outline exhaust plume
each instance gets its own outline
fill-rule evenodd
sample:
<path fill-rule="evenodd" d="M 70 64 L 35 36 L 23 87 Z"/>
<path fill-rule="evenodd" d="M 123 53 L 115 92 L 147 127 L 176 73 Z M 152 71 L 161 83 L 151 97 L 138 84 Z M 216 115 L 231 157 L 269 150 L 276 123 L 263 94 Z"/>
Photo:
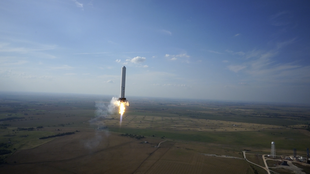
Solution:
<path fill-rule="evenodd" d="M 95 132 L 95 136 L 92 138 L 87 140 L 84 144 L 86 148 L 91 149 L 97 147 L 100 143 L 100 142 L 104 140 L 104 137 L 108 137 L 109 135 L 109 131 L 107 127 L 104 123 L 104 119 L 109 118 L 111 118 L 111 114 L 115 113 L 115 109 L 116 107 L 115 103 L 117 100 L 117 98 L 113 97 L 110 102 L 108 106 L 107 107 L 103 101 L 96 101 L 95 104 L 96 109 L 95 112 L 95 117 L 88 121 L 90 125 L 96 129 Z"/>

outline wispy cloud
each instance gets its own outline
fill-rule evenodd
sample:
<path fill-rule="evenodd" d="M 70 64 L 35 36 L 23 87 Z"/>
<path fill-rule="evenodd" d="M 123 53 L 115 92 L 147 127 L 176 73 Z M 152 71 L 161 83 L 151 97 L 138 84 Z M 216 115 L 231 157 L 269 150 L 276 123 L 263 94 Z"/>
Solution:
<path fill-rule="evenodd" d="M 157 84 L 151 84 L 154 86 L 171 87 L 182 87 L 186 88 L 191 87 L 189 85 L 185 84 L 179 84 L 169 83 L 161 84 L 155 83 Z"/>
<path fill-rule="evenodd" d="M 91 52 L 87 53 L 74 53 L 77 55 L 97 55 L 106 54 L 109 52 Z"/>
<path fill-rule="evenodd" d="M 230 65 L 229 64 L 228 69 L 234 72 L 237 72 L 241 70 L 246 68 L 246 66 L 242 65 Z"/>
<path fill-rule="evenodd" d="M 73 67 L 66 65 L 61 65 L 63 66 L 53 67 L 52 68 L 52 69 L 61 70 L 69 70 L 73 69 Z"/>
<path fill-rule="evenodd" d="M 222 54 L 222 53 L 215 51 L 211 50 L 207 50 L 208 52 L 216 54 Z"/>
<path fill-rule="evenodd" d="M 240 33 L 238 33 L 234 35 L 236 37 L 240 35 Z"/>
<path fill-rule="evenodd" d="M 231 54 L 236 55 L 242 56 L 246 54 L 245 53 L 241 51 L 237 52 L 232 51 L 230 50 L 226 50 L 226 52 Z"/>
<path fill-rule="evenodd" d="M 13 79 L 11 78 L 17 79 L 15 78 L 20 79 L 35 79 L 50 80 L 54 78 L 52 76 L 40 75 L 30 75 L 27 73 L 18 71 L 6 70 L 1 69 L 0 72 L 0 77 L 4 78 L 8 78 Z"/>
<path fill-rule="evenodd" d="M 28 62 L 29 61 L 27 61 L 22 60 L 14 63 L 9 63 L 5 65 L 22 65 Z"/>
<path fill-rule="evenodd" d="M 0 52 L 13 52 L 22 54 L 34 52 L 37 52 L 51 50 L 55 49 L 58 46 L 54 45 L 43 45 L 43 44 L 35 46 L 35 48 L 24 47 L 20 47 L 12 46 L 12 44 L 8 43 L 0 43 Z M 30 45 L 29 45 L 30 47 L 32 46 Z"/>
<path fill-rule="evenodd" d="M 76 5 L 77 7 L 82 9 L 83 10 L 84 10 L 83 6 L 84 5 L 76 0 L 72 0 Z"/>
<path fill-rule="evenodd" d="M 110 40 L 107 41 L 107 42 L 113 45 L 117 45 L 119 44 Z"/>
<path fill-rule="evenodd" d="M 55 45 L 51 45 L 39 44 L 31 42 L 23 41 L 14 41 L 11 43 L 0 43 L 0 54 L 1 52 L 5 53 L 25 55 L 29 55 L 42 58 L 53 59 L 57 57 L 46 52 L 47 51 L 54 50 L 58 47 Z M 13 46 L 16 45 L 23 45 L 22 47 L 20 46 Z"/>
<path fill-rule="evenodd" d="M 11 57 L 0 57 L 0 67 L 8 67 L 13 66 L 26 64 L 28 61 L 24 60 L 14 60 L 17 58 Z M 8 59 L 9 58 L 11 59 Z"/>
<path fill-rule="evenodd" d="M 159 31 L 162 33 L 168 35 L 172 35 L 172 32 L 167 30 L 162 29 L 162 30 Z"/>
<path fill-rule="evenodd" d="M 119 63 L 122 61 L 120 59 L 116 59 L 116 62 Z"/>
<path fill-rule="evenodd" d="M 297 38 L 293 38 L 293 39 L 287 41 L 279 42 L 276 44 L 277 48 L 277 49 L 281 49 L 281 48 L 294 43 L 295 42 Z"/>
<path fill-rule="evenodd" d="M 232 64 L 227 66 L 228 69 L 236 73 L 238 72 L 242 72 L 256 78 L 258 78 L 263 81 L 269 81 L 270 83 L 277 82 L 287 82 L 310 83 L 310 66 L 299 65 L 293 62 L 285 63 L 277 62 L 273 59 L 282 51 L 280 50 L 290 44 L 294 43 L 296 39 L 293 39 L 286 41 L 275 44 L 275 49 L 270 50 L 266 51 L 262 50 L 253 50 L 245 53 L 239 56 L 244 57 L 244 62 L 239 64 Z"/>
<path fill-rule="evenodd" d="M 182 54 L 175 55 L 165 54 L 166 59 L 167 57 L 168 59 L 173 61 L 180 60 L 184 62 L 189 63 L 189 60 L 190 56 L 184 53 Z"/>
<path fill-rule="evenodd" d="M 283 12 L 280 12 L 271 16 L 269 20 L 271 24 L 271 25 L 276 26 L 284 26 L 289 25 L 292 18 L 292 14 L 291 16 L 290 12 L 286 11 L 281 11 Z"/>
<path fill-rule="evenodd" d="M 76 73 L 65 73 L 66 76 L 72 76 L 76 75 Z"/>

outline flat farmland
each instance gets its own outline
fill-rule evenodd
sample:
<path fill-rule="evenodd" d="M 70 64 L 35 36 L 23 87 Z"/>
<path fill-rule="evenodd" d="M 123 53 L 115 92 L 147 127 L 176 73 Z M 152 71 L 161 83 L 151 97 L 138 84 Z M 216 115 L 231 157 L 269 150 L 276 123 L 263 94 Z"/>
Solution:
<path fill-rule="evenodd" d="M 0 149 L 3 154 L 0 155 L 0 167 L 1 173 L 41 173 L 250 173 L 266 173 L 263 169 L 250 164 L 243 159 L 242 151 L 247 150 L 248 159 L 259 165 L 263 165 L 261 155 L 270 153 L 270 141 L 276 142 L 277 154 L 291 155 L 293 147 L 297 149 L 299 154 L 305 156 L 305 150 L 310 143 L 310 110 L 307 106 L 251 103 L 221 102 L 207 101 L 137 98 L 132 98 L 121 123 L 116 107 L 112 110 L 110 104 L 111 97 L 107 96 L 83 95 L 3 94 L 0 98 Z M 161 142 L 160 148 L 156 146 Z"/>
<path fill-rule="evenodd" d="M 237 160 L 231 159 L 208 157 L 198 151 L 204 151 L 209 148 L 204 144 L 200 144 L 186 143 L 170 141 L 162 143 L 160 148 L 154 147 L 162 140 L 154 138 L 147 138 L 148 143 L 141 143 L 141 141 L 135 139 L 123 137 L 113 133 L 108 135 L 104 132 L 89 131 L 66 137 L 61 137 L 38 147 L 26 150 L 21 150 L 15 153 L 8 161 L 9 164 L 1 167 L 3 173 L 96 173 L 207 173 L 217 171 L 214 173 L 253 173 L 251 167 L 245 160 L 241 159 Z M 89 148 L 87 144 L 93 142 L 99 135 L 102 138 L 98 145 Z M 216 148 L 220 151 L 221 148 L 211 145 L 212 153 Z"/>
<path fill-rule="evenodd" d="M 255 131 L 273 129 L 286 129 L 286 127 L 275 125 L 270 125 L 250 123 L 243 123 L 230 121 L 214 120 L 202 119 L 178 117 L 160 116 L 148 116 L 150 115 L 139 116 L 128 114 L 124 116 L 121 126 L 127 128 L 138 128 L 145 129 L 145 128 L 161 130 L 189 131 L 200 131 L 204 132 L 209 131 L 226 131 L 230 132 L 237 131 Z M 111 125 L 119 125 L 119 116 L 117 115 L 111 119 L 107 119 L 103 121 L 104 124 Z M 303 126 L 305 125 L 300 125 Z"/>

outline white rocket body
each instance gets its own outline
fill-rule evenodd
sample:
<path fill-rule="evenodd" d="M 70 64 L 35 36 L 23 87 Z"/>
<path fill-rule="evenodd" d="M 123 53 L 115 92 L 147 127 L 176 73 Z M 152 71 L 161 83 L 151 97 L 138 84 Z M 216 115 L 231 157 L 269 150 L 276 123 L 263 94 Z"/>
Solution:
<path fill-rule="evenodd" d="M 121 70 L 121 81 L 120 92 L 120 96 L 119 100 L 124 102 L 126 101 L 125 94 L 125 89 L 126 73 L 126 68 L 124 65 Z"/>

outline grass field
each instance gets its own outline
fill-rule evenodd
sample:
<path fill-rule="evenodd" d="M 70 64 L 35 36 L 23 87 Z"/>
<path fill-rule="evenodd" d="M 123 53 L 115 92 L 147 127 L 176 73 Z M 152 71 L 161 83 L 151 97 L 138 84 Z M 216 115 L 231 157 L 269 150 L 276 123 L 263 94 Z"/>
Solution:
<path fill-rule="evenodd" d="M 225 155 L 242 158 L 242 151 L 246 148 L 248 160 L 263 166 L 261 155 L 270 153 L 270 141 L 276 142 L 277 154 L 291 155 L 293 147 L 297 149 L 299 154 L 305 156 L 305 150 L 310 144 L 310 134 L 308 130 L 310 122 L 310 108 L 305 106 L 249 103 L 220 102 L 185 100 L 132 98 L 121 125 L 118 113 L 111 114 L 106 111 L 112 97 L 84 95 L 54 95 L 32 94 L 4 94 L 0 93 L 0 149 L 12 152 L 0 155 L 1 164 L 0 169 L 6 173 L 19 173 L 23 171 L 34 173 L 148 173 L 266 173 L 263 169 L 249 164 L 245 160 L 224 158 L 202 155 L 207 154 Z M 38 139 L 42 137 L 52 136 L 73 131 L 73 134 L 44 139 Z M 159 148 L 154 148 L 158 143 L 165 140 Z M 143 135 L 143 139 L 136 138 Z M 98 101 L 102 106 L 98 107 Z"/>

